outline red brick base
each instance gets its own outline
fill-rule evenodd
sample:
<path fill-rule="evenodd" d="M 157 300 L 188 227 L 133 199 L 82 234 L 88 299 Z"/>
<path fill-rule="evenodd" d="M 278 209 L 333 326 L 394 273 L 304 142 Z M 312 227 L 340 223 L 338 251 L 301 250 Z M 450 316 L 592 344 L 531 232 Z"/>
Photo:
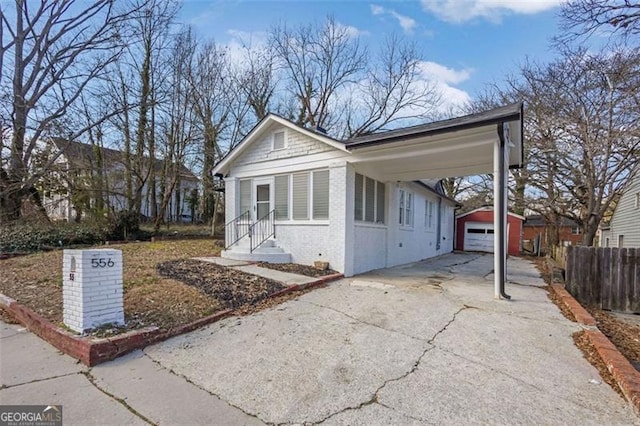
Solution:
<path fill-rule="evenodd" d="M 134 350 L 143 348 L 149 345 L 196 329 L 203 326 L 220 320 L 233 314 L 234 310 L 228 309 L 183 325 L 167 330 L 162 330 L 156 327 L 152 327 L 133 331 L 109 338 L 102 338 L 98 339 L 75 335 L 60 327 L 56 326 L 40 315 L 21 305 L 12 299 L 0 294 L 0 306 L 4 309 L 15 319 L 32 332 L 45 340 L 61 351 L 89 366 L 93 366 L 103 362 L 111 360 Z M 297 290 L 322 286 L 329 282 L 343 277 L 343 274 L 332 274 L 307 284 L 290 286 L 269 296 L 271 298 Z"/>

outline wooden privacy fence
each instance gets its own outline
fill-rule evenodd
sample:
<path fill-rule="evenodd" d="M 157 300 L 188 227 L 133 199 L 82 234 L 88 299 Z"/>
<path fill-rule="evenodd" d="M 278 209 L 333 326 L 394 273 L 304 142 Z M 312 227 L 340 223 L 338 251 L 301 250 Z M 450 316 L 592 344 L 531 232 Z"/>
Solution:
<path fill-rule="evenodd" d="M 567 251 L 568 247 L 564 246 L 557 246 L 555 245 L 550 247 L 550 255 L 563 269 L 567 269 L 566 261 L 567 257 Z"/>
<path fill-rule="evenodd" d="M 572 246 L 567 248 L 566 261 L 566 288 L 577 300 L 586 305 L 595 305 L 607 310 L 631 313 L 640 313 L 640 249 L 630 248 L 603 248 Z"/>

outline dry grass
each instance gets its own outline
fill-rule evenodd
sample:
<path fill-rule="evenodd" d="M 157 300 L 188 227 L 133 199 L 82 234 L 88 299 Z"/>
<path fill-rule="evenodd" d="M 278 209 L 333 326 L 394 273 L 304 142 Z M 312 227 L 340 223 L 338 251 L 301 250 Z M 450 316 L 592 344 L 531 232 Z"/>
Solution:
<path fill-rule="evenodd" d="M 162 277 L 156 272 L 156 264 L 170 260 L 202 256 L 211 256 L 219 254 L 219 248 L 214 247 L 212 240 L 175 240 L 169 241 L 135 243 L 109 246 L 111 248 L 122 250 L 124 266 L 124 305 L 127 328 L 156 325 L 162 328 L 166 328 L 192 321 L 212 313 L 220 308 L 218 301 L 208 296 L 197 289 L 175 280 Z M 0 292 L 18 301 L 56 324 L 62 324 L 62 251 L 53 251 L 0 260 Z"/>

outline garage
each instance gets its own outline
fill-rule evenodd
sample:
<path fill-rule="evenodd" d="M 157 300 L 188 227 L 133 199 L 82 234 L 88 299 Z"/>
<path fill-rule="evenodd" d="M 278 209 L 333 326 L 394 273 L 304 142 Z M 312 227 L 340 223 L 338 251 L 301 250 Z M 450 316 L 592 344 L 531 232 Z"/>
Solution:
<path fill-rule="evenodd" d="M 455 246 L 456 250 L 465 251 L 487 252 L 494 253 L 494 234 L 493 211 L 492 207 L 483 207 L 460 215 L 456 216 L 456 242 Z M 522 244 L 522 233 L 524 217 L 508 211 L 507 220 L 507 231 L 508 249 L 507 251 L 509 255 L 520 255 Z"/>
<path fill-rule="evenodd" d="M 494 226 L 493 224 L 478 222 L 465 222 L 464 245 L 465 250 L 470 251 L 480 251 L 493 253 L 494 243 Z"/>

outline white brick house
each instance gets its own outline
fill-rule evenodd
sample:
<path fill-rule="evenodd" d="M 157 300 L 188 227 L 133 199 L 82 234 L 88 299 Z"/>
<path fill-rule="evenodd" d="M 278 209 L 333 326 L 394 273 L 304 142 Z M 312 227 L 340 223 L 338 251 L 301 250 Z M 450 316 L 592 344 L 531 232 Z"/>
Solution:
<path fill-rule="evenodd" d="M 497 124 L 513 122 L 513 133 L 519 132 L 520 105 L 481 114 L 341 141 L 333 139 L 325 134 L 298 126 L 281 117 L 269 114 L 214 169 L 215 174 L 224 178 L 226 197 L 226 249 L 221 255 L 228 258 L 311 264 L 315 261 L 328 261 L 331 268 L 349 276 L 375 269 L 403 264 L 453 251 L 455 201 L 443 195 L 438 186 L 439 178 L 480 173 L 486 170 L 487 144 L 491 163 Z M 515 152 L 511 163 L 520 164 L 521 152 Z M 486 136 L 488 127 L 492 137 Z M 513 113 L 517 109 L 517 121 Z"/>

